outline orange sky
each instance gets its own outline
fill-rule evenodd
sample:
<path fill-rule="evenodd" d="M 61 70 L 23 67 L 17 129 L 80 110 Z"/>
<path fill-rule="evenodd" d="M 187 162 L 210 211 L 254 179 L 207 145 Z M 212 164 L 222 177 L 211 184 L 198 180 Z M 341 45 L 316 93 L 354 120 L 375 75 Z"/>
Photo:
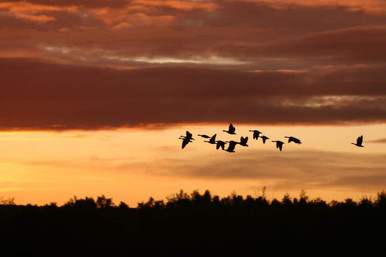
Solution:
<path fill-rule="evenodd" d="M 249 0 L 232 1 L 154 0 L 68 0 L 0 1 L 0 143 L 0 197 L 15 197 L 18 203 L 45 203 L 51 201 L 63 202 L 75 194 L 80 196 L 104 194 L 134 204 L 152 195 L 161 198 L 178 190 L 211 189 L 216 193 L 227 194 L 235 190 L 243 194 L 259 192 L 264 185 L 272 197 L 287 192 L 296 194 L 303 188 L 310 194 L 328 199 L 350 197 L 360 197 L 364 194 L 374 194 L 386 187 L 385 169 L 386 75 L 386 6 L 383 0 L 352 1 L 326 0 L 315 1 Z M 305 140 L 302 146 L 286 145 L 280 154 L 272 145 L 263 147 L 255 142 L 248 148 L 229 156 L 214 150 L 204 143 L 196 142 L 181 151 L 178 136 L 191 129 L 193 133 L 218 133 L 232 121 L 248 136 L 248 128 L 257 128 L 278 139 L 291 133 Z M 362 133 L 365 138 L 365 148 L 357 149 L 350 145 Z"/>

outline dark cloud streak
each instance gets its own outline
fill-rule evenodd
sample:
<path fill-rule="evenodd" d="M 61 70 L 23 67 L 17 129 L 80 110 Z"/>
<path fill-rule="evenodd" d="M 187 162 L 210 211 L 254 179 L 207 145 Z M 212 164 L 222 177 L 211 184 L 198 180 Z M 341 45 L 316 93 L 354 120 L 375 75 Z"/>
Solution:
<path fill-rule="evenodd" d="M 5 85 L 0 96 L 2 107 L 0 118 L 1 129 L 90 129 L 128 127 L 159 123 L 166 124 L 212 122 L 226 123 L 230 120 L 241 123 L 286 124 L 332 124 L 374 122 L 386 122 L 386 106 L 382 100 L 386 93 L 383 77 L 373 75 L 385 72 L 383 68 L 344 69 L 327 72 L 311 71 L 307 73 L 249 72 L 196 68 L 166 67 L 131 70 L 119 70 L 104 68 L 95 68 L 43 63 L 32 60 L 20 59 L 1 59 L 0 64 L 0 84 Z M 352 79 L 339 81 L 336 77 L 343 75 Z M 356 83 L 364 77 L 369 84 Z M 331 79 L 336 83 L 325 83 Z"/>

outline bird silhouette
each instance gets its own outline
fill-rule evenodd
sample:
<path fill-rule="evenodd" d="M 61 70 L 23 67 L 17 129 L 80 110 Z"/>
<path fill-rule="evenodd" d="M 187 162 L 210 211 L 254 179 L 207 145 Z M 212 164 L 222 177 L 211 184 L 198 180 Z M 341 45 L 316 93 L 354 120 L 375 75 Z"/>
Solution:
<path fill-rule="evenodd" d="M 204 138 L 210 138 L 210 136 L 203 134 L 200 134 L 196 135 Z"/>
<path fill-rule="evenodd" d="M 262 136 L 261 136 L 263 143 L 264 145 L 266 141 L 268 139 L 270 139 L 264 135 Z"/>
<path fill-rule="evenodd" d="M 211 144 L 216 144 L 216 135 L 218 134 L 216 134 L 212 136 L 209 141 L 203 141 Z"/>
<path fill-rule="evenodd" d="M 271 142 L 276 142 L 276 148 L 278 148 L 281 152 L 282 150 L 282 149 L 284 142 L 280 141 L 273 141 Z"/>
<path fill-rule="evenodd" d="M 248 137 L 241 137 L 240 140 L 239 144 L 242 146 L 248 147 L 247 143 L 248 141 Z"/>
<path fill-rule="evenodd" d="M 260 133 L 263 133 L 261 131 L 255 130 L 250 130 L 248 131 L 253 132 L 253 138 L 254 140 L 258 140 Z"/>
<path fill-rule="evenodd" d="M 187 144 L 193 141 L 186 138 L 184 138 L 182 144 L 182 149 L 184 149 Z"/>
<path fill-rule="evenodd" d="M 231 135 L 237 134 L 235 132 L 235 128 L 231 123 L 229 126 L 228 132 L 227 130 L 223 130 L 223 131 L 228 133 L 229 134 L 233 134 Z"/>
<path fill-rule="evenodd" d="M 180 139 L 188 137 L 187 138 L 193 139 L 192 138 L 193 134 L 188 131 L 186 131 L 186 135 L 184 136 L 180 136 Z"/>
<path fill-rule="evenodd" d="M 224 151 L 231 152 L 235 152 L 234 150 L 236 146 L 238 143 L 239 142 L 231 141 L 230 140 L 228 148 Z"/>
<path fill-rule="evenodd" d="M 285 138 L 288 138 L 288 143 L 294 142 L 294 143 L 298 144 L 302 144 L 300 140 L 297 138 L 290 136 L 285 136 Z"/>
<path fill-rule="evenodd" d="M 361 135 L 361 136 L 357 138 L 357 142 L 355 143 L 350 143 L 358 147 L 365 147 L 362 145 L 363 141 L 363 135 Z"/>
<path fill-rule="evenodd" d="M 216 149 L 217 151 L 220 147 L 223 151 L 224 150 L 226 142 L 220 140 L 216 142 Z"/>
<path fill-rule="evenodd" d="M 192 134 L 188 131 L 186 131 L 186 136 L 181 136 L 178 138 L 183 140 L 182 145 L 182 149 L 184 149 L 186 145 L 194 140 L 194 138 L 192 138 Z"/>

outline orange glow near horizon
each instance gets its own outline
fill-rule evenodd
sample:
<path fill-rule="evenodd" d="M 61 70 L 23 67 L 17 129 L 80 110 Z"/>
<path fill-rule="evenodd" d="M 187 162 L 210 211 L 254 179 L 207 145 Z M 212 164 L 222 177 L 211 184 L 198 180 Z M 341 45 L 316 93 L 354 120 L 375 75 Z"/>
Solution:
<path fill-rule="evenodd" d="M 216 150 L 212 145 L 205 143 L 196 134 L 203 133 L 210 135 L 217 133 L 218 139 L 229 140 L 238 140 L 239 136 L 229 136 L 222 132 L 223 126 L 199 126 L 195 125 L 159 130 L 126 129 L 97 131 L 45 132 L 0 132 L 1 147 L 0 168 L 1 197 L 15 197 L 18 204 L 45 204 L 51 202 L 62 204 L 75 194 L 77 197 L 105 195 L 113 198 L 115 202 L 123 201 L 134 207 L 137 202 L 146 201 L 150 196 L 161 199 L 182 189 L 189 192 L 197 189 L 201 191 L 208 189 L 214 193 L 224 196 L 234 192 L 244 195 L 260 195 L 263 187 L 267 187 L 266 195 L 270 198 L 281 198 L 286 192 L 295 198 L 303 188 L 310 197 L 320 197 L 327 200 L 342 200 L 348 197 L 359 199 L 364 196 L 374 196 L 384 188 L 373 181 L 369 181 L 359 186 L 355 181 L 344 186 L 338 183 L 342 179 L 361 177 L 363 172 L 376 177 L 382 175 L 377 169 L 386 168 L 386 162 L 380 160 L 385 157 L 385 144 L 366 142 L 380 138 L 386 125 L 376 125 L 356 127 L 300 126 L 285 127 L 251 126 L 237 126 L 237 133 L 250 136 L 249 148 L 238 147 L 236 153 L 232 154 Z M 257 128 L 273 139 L 282 139 L 286 135 L 295 135 L 302 139 L 303 145 L 284 144 L 283 152 L 279 152 L 271 142 L 263 143 L 251 140 L 250 128 Z M 182 151 L 178 136 L 184 134 L 186 130 L 192 131 L 196 140 Z M 365 134 L 365 146 L 366 152 L 349 144 L 361 133 Z M 304 162 L 319 162 L 324 167 L 319 170 L 303 166 Z M 348 160 L 359 157 L 364 159 L 359 159 L 350 164 Z M 256 166 L 261 162 L 266 162 L 262 167 Z M 282 177 L 276 173 L 281 170 Z M 228 166 L 223 166 L 224 161 Z"/>

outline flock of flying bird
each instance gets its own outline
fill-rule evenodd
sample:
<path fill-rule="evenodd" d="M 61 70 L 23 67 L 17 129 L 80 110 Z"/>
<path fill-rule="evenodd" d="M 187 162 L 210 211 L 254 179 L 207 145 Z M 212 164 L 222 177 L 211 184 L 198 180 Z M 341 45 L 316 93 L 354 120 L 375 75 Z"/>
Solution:
<path fill-rule="evenodd" d="M 235 148 L 237 144 L 238 144 L 244 147 L 248 147 L 248 137 L 241 137 L 239 142 L 233 140 L 229 141 L 216 140 L 217 134 L 210 136 L 203 134 L 196 135 L 209 140 L 203 142 L 216 145 L 216 149 L 221 149 L 228 152 L 235 152 Z M 178 138 L 182 140 L 182 148 L 183 150 L 187 144 L 194 141 L 193 134 L 186 130 L 186 135 Z M 264 135 L 260 136 L 262 132 L 258 130 L 248 130 L 253 133 L 253 139 L 255 140 L 262 139 L 263 144 L 265 144 L 268 137 Z M 302 144 L 301 140 L 295 137 L 291 136 L 285 136 L 285 138 L 288 138 L 288 143 L 294 142 L 296 144 Z M 236 128 L 230 123 L 228 130 L 222 130 L 231 135 L 235 135 Z M 276 143 L 276 148 L 282 151 L 283 146 L 284 142 L 279 140 L 273 140 L 272 142 Z M 365 147 L 362 145 L 363 141 L 363 135 L 357 138 L 357 143 L 351 143 L 359 147 Z M 225 146 L 228 142 L 228 148 L 225 150 Z"/>

